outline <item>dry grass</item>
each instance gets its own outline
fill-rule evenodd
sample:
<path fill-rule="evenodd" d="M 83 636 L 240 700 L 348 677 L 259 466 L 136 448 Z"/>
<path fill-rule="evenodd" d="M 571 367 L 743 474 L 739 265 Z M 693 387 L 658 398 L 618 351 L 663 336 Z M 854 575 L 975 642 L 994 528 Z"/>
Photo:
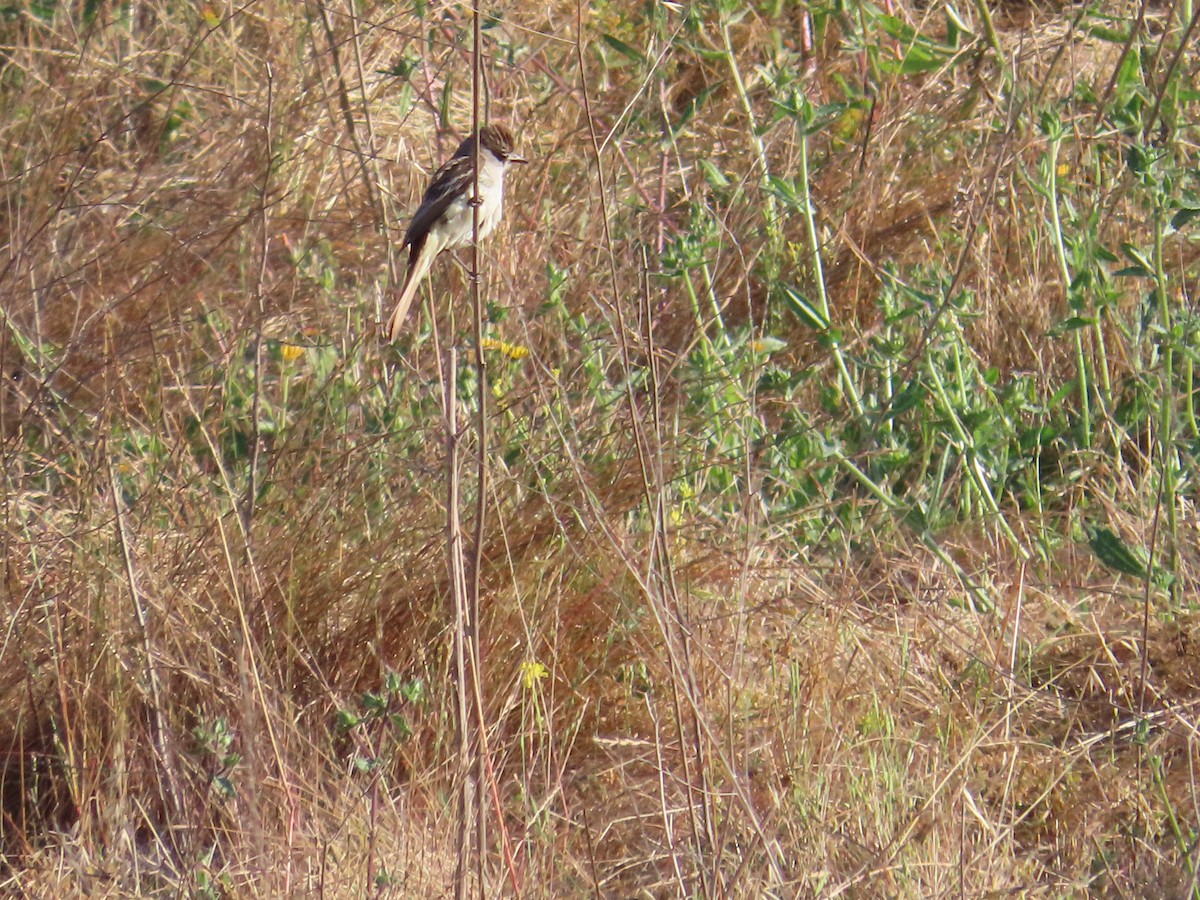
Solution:
<path fill-rule="evenodd" d="M 865 471 L 888 453 L 851 446 L 829 343 L 778 310 L 778 282 L 815 290 L 805 222 L 795 211 L 766 228 L 755 134 L 772 174 L 801 170 L 800 134 L 775 103 L 773 66 L 799 71 L 813 103 L 840 101 L 865 76 L 848 21 L 832 15 L 803 55 L 799 8 L 751 11 L 728 30 L 734 53 L 725 59 L 716 9 L 599 5 L 583 15 L 585 73 L 576 61 L 575 6 L 511 7 L 486 35 L 493 116 L 518 123 L 533 164 L 516 174 L 506 227 L 486 248 L 491 334 L 529 355 L 490 354 L 489 516 L 480 569 L 490 829 L 482 866 L 488 896 L 1195 896 L 1200 812 L 1194 444 L 1182 449 L 1174 513 L 1161 509 L 1160 433 L 1101 424 L 1095 448 L 1050 448 L 1032 467 L 1047 479 L 1040 506 L 1005 495 L 991 514 L 962 463 L 931 458 L 876 494 L 830 463 L 840 446 Z M 0 228 L 4 602 L 9 614 L 0 651 L 3 891 L 19 896 L 445 896 L 454 883 L 457 765 L 440 387 L 435 342 L 470 344 L 466 278 L 445 262 L 399 350 L 380 346 L 376 327 L 402 262 L 395 243 L 427 177 L 469 123 L 469 18 L 459 6 L 277 4 L 172 6 L 155 1 L 123 7 L 86 3 L 47 16 L 18 3 L 0 23 Z M 1031 382 L 1031 428 L 1071 403 L 1076 359 L 1048 200 L 1031 185 L 1047 146 L 1031 111 L 1107 81 L 1121 48 L 1071 25 L 1079 11 L 1008 5 L 994 14 L 1011 84 L 984 41 L 926 73 L 874 73 L 873 114 L 852 106 L 808 141 L 818 237 L 841 350 L 864 359 L 902 328 L 880 306 L 890 270 L 915 285 L 951 279 L 970 307 L 951 327 L 961 358 Z M 1085 167 L 1121 157 L 1131 140 L 1114 130 L 1101 142 L 1079 112 L 1062 163 L 1103 212 L 1101 242 L 1145 244 L 1150 227 L 1132 175 L 1097 182 Z M 1121 283 L 1102 329 L 1086 331 L 1084 350 L 1117 386 L 1142 384 L 1144 350 L 1119 323 L 1137 317 L 1144 295 Z M 1098 514 L 1127 541 L 1171 556 L 1177 594 L 1103 567 L 1080 533 Z M 698 364 L 714 337 L 744 328 L 785 338 L 771 365 L 806 374 L 786 398 L 765 387 L 770 365 Z M 779 478 L 771 443 L 799 413 L 812 427 L 814 454 L 788 473 L 810 500 L 781 513 L 763 499 Z M 948 498 L 949 522 L 924 535 L 887 498 Z M 1194 245 L 1181 230 L 1164 245 L 1172 281 L 1185 300 L 1195 281 Z M 368 712 L 393 671 L 420 699 L 390 698 L 404 726 Z M 946 37 L 943 5 L 897 12 L 926 36 Z M 898 360 L 921 352 L 920 334 L 903 332 Z M 608 193 L 601 197 L 591 140 L 595 129 Z M 478 382 L 464 369 L 462 399 L 473 403 Z M 1195 136 L 1182 127 L 1173 138 L 1185 158 Z M 902 44 L 877 32 L 885 58 Z"/>

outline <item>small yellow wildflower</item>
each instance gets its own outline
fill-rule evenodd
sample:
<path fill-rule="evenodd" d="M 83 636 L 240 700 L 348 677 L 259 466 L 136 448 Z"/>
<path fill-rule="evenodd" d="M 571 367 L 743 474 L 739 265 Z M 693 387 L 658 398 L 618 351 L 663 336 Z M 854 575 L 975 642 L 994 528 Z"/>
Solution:
<path fill-rule="evenodd" d="M 495 351 L 515 361 L 525 358 L 529 352 L 528 348 L 520 345 L 516 345 L 493 338 L 484 338 L 482 342 L 483 349 L 491 351 Z"/>
<path fill-rule="evenodd" d="M 305 351 L 304 347 L 295 344 L 283 343 L 280 348 L 281 355 L 284 361 L 289 363 L 294 362 L 302 357 Z"/>
<path fill-rule="evenodd" d="M 527 660 L 522 662 L 519 668 L 522 685 L 526 691 L 532 690 L 540 681 L 547 677 L 549 673 L 547 668 L 541 663 L 535 660 Z"/>
<path fill-rule="evenodd" d="M 1060 163 L 1057 167 L 1057 176 L 1061 178 L 1069 175 L 1072 170 L 1070 165 L 1066 163 Z"/>

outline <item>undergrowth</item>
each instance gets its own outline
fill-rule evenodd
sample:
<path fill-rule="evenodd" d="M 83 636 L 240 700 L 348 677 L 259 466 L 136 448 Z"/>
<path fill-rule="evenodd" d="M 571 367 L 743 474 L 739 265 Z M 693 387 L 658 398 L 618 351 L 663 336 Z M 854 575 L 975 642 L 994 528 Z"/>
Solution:
<path fill-rule="evenodd" d="M 470 9 L 461 5 L 38 2 L 0 9 L 0 421 L 6 626 L 0 648 L 3 891 L 22 896 L 444 896 L 463 884 L 488 896 L 1200 896 L 1196 463 L 1197 65 L 1193 4 L 1079 6 L 738 2 L 487 7 L 482 29 L 491 118 L 511 122 L 532 165 L 513 173 L 504 228 L 484 245 L 484 370 L 474 364 L 468 276 L 443 258 L 397 346 L 383 345 L 378 328 L 404 266 L 399 240 L 429 175 L 470 127 Z M 460 424 L 487 398 L 486 478 L 456 480 L 459 516 L 487 508 L 478 560 L 483 765 L 472 785 L 487 823 L 474 870 L 456 873 L 458 762 L 443 361 L 454 346 Z M 467 428 L 452 436 L 471 473 L 481 448 Z"/>

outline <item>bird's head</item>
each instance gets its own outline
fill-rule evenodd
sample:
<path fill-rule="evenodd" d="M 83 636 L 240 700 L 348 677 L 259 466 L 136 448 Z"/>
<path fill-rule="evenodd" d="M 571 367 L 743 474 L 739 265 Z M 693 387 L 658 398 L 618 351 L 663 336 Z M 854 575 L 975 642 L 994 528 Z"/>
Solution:
<path fill-rule="evenodd" d="M 489 151 L 502 162 L 508 164 L 526 163 L 528 161 L 516 151 L 516 143 L 513 133 L 507 126 L 500 124 L 490 124 L 480 129 L 479 135 L 481 147 Z M 474 138 L 467 138 L 460 146 L 455 156 L 467 156 L 474 153 Z"/>

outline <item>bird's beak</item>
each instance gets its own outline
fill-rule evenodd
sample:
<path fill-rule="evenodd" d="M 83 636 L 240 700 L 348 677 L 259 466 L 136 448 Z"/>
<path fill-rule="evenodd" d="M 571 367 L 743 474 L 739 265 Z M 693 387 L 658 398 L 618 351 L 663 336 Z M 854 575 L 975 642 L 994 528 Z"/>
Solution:
<path fill-rule="evenodd" d="M 528 160 L 522 156 L 514 153 L 507 157 L 507 161 L 511 164 L 527 164 Z"/>

